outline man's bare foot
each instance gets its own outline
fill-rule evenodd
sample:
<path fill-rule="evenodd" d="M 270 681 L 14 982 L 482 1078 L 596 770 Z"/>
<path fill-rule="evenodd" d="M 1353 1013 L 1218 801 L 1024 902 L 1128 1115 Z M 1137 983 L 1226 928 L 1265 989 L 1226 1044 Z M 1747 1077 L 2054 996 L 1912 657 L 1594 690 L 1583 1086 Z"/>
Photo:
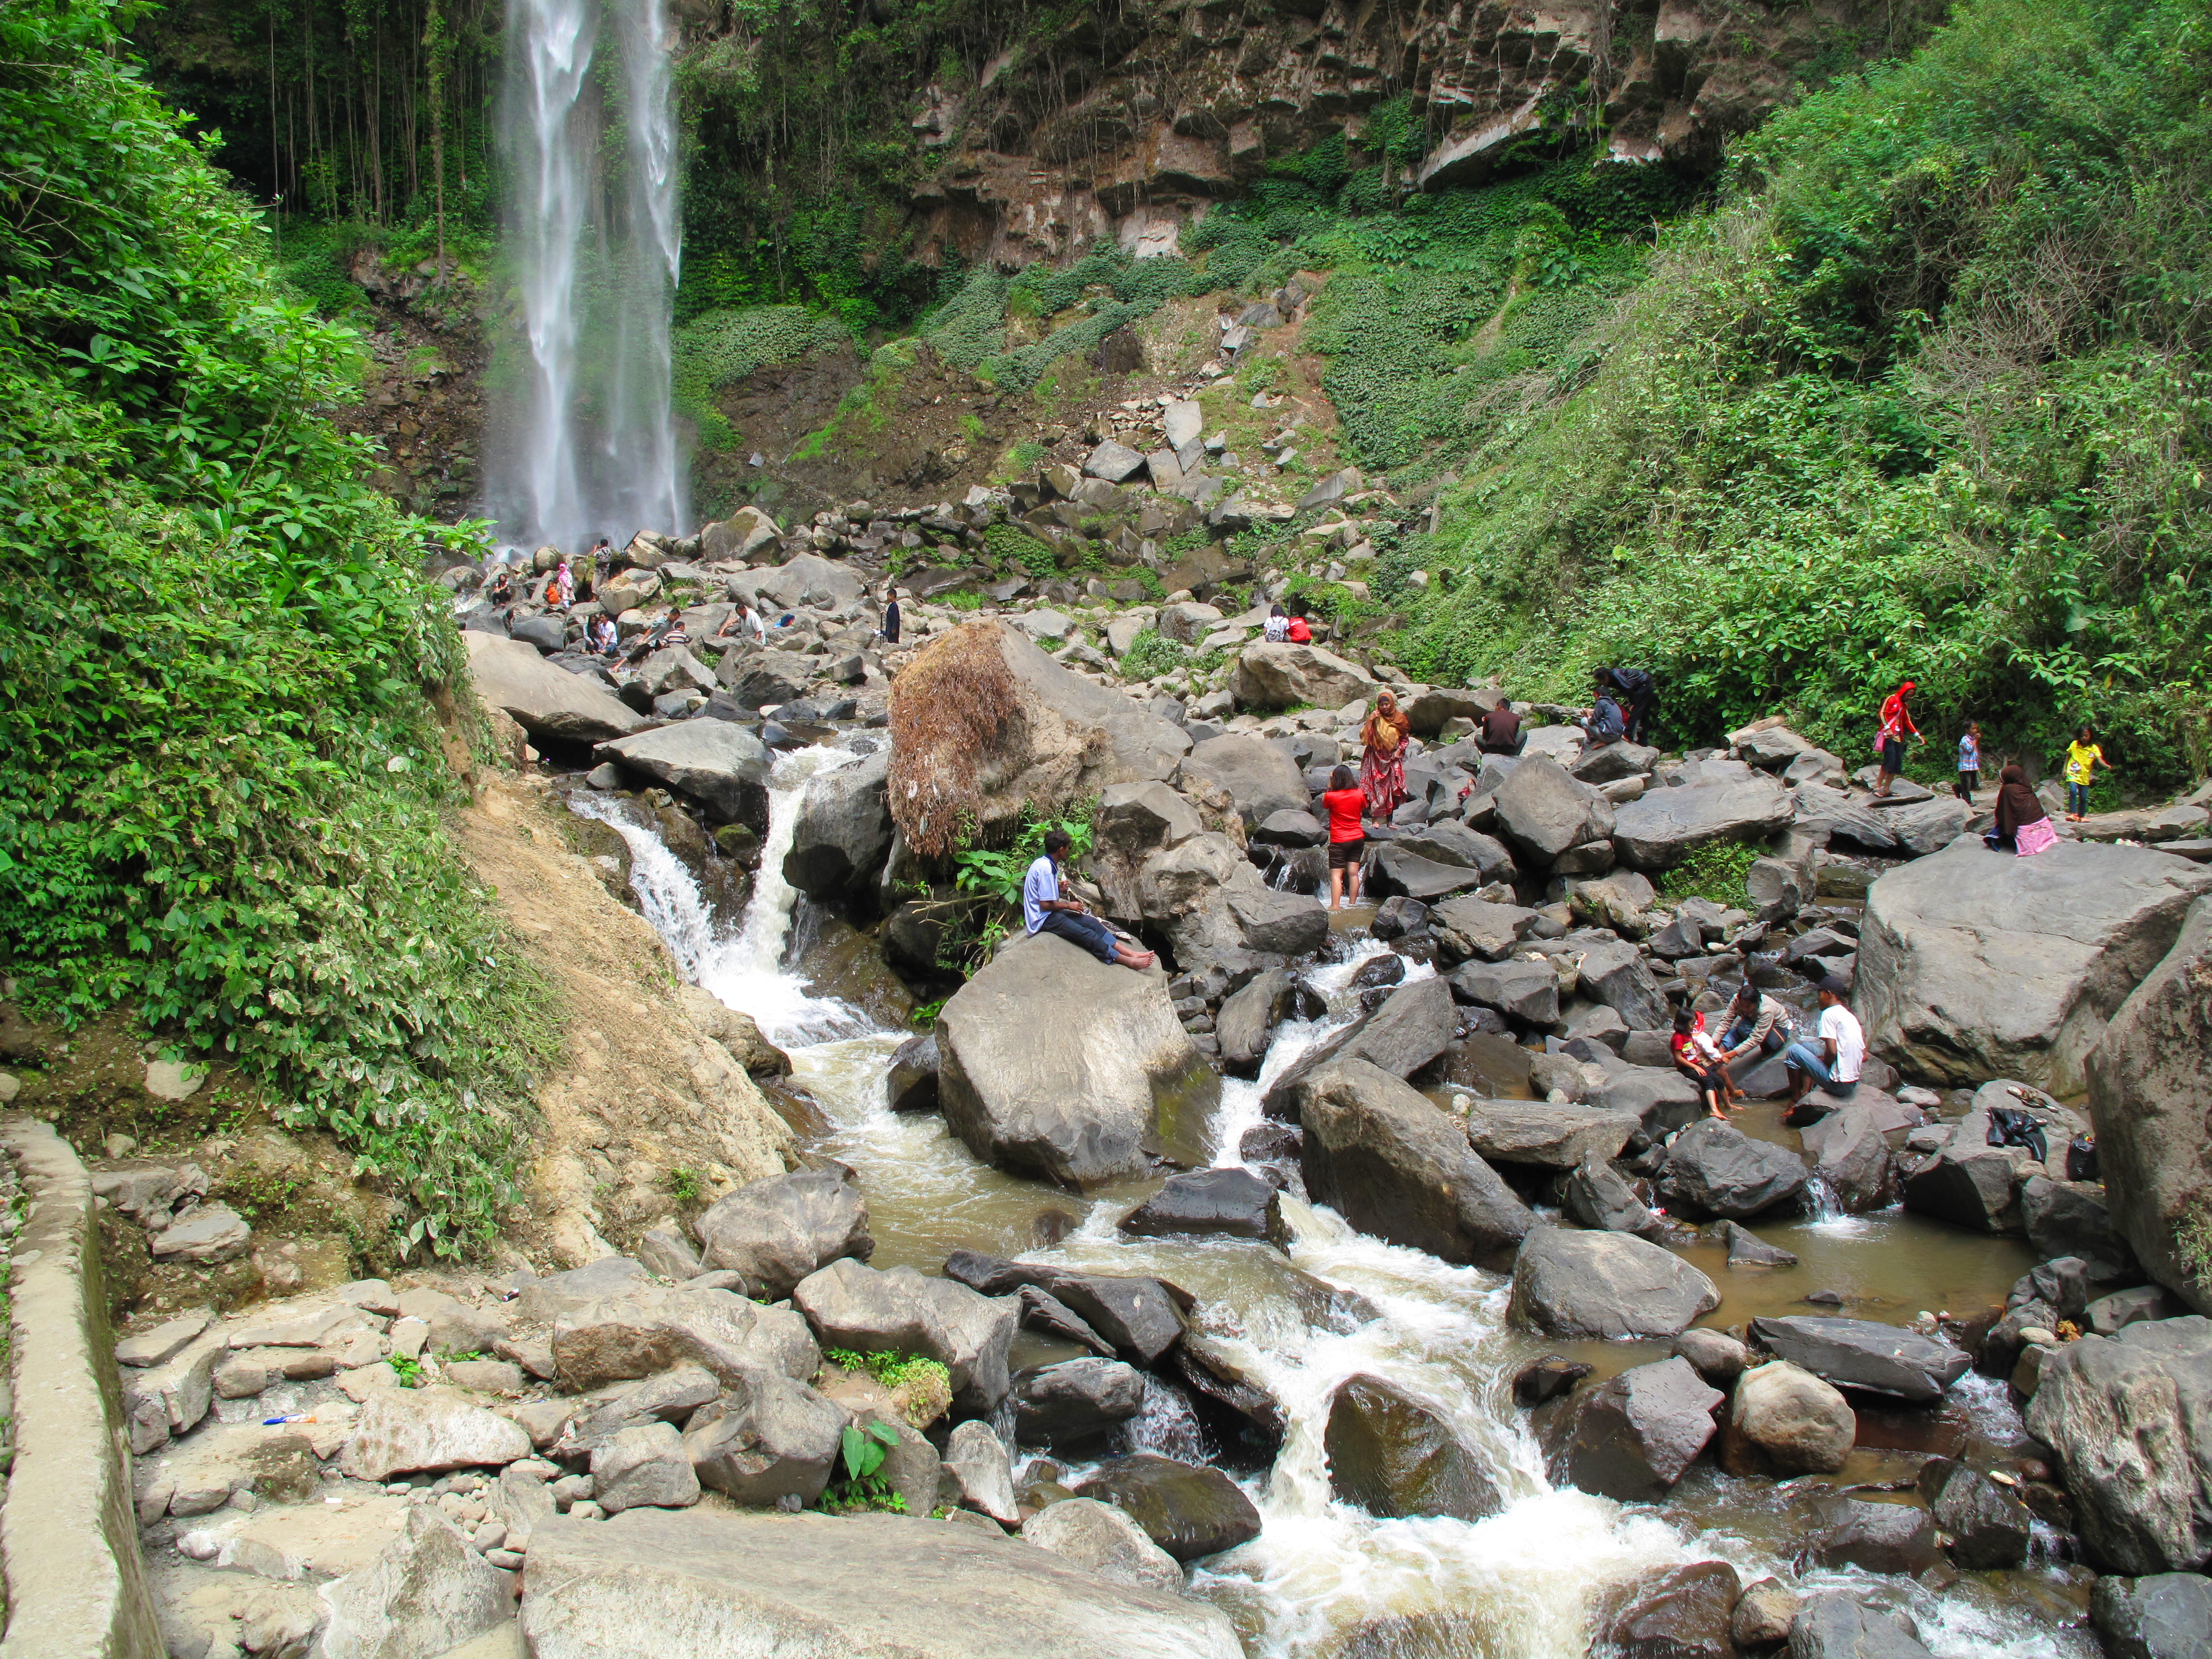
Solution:
<path fill-rule="evenodd" d="M 1134 953 L 1126 958 L 1127 965 L 1140 971 L 1151 969 L 1156 962 L 1156 954 L 1152 952 Z"/>

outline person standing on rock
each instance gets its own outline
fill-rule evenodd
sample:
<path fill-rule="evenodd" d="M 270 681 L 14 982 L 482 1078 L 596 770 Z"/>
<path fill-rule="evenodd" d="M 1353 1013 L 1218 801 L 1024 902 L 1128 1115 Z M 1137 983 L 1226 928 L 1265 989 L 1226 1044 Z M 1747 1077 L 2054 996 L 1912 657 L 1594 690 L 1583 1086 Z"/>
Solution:
<path fill-rule="evenodd" d="M 1831 975 L 1820 981 L 1817 988 L 1820 1010 L 1814 1043 L 1793 1042 L 1784 1050 L 1784 1060 L 1791 1082 L 1788 1109 L 1794 1109 L 1816 1085 L 1837 1100 L 1848 1101 L 1854 1094 L 1862 1073 L 1865 1048 L 1863 1027 L 1845 1003 L 1846 990 L 1841 981 Z"/>
<path fill-rule="evenodd" d="M 1909 732 L 1918 743 L 1926 743 L 1911 718 L 1908 698 L 1917 688 L 1915 681 L 1906 680 L 1881 704 L 1878 737 L 1880 773 L 1874 793 L 1876 798 L 1887 798 L 1896 778 L 1903 773 L 1905 763 L 1905 736 Z"/>
<path fill-rule="evenodd" d="M 548 597 L 556 607 L 564 611 L 569 609 L 574 602 L 574 579 L 568 561 L 564 557 L 558 565 L 553 581 L 553 593 Z"/>
<path fill-rule="evenodd" d="M 1970 721 L 1960 740 L 1954 796 L 1969 806 L 1972 805 L 1973 792 L 1978 787 L 1980 774 L 1979 723 Z"/>
<path fill-rule="evenodd" d="M 1060 896 L 1060 866 L 1071 848 L 1073 840 L 1064 830 L 1049 830 L 1043 841 L 1044 853 L 1030 865 L 1024 881 L 1023 904 L 1025 929 L 1030 935 L 1048 931 L 1111 963 L 1141 970 L 1153 966 L 1154 953 L 1138 951 L 1124 944 L 1104 921 L 1089 915 L 1081 899 Z"/>
<path fill-rule="evenodd" d="M 884 590 L 884 599 L 882 616 L 881 635 L 886 644 L 895 647 L 899 643 L 902 622 L 902 614 L 895 586 L 887 585 Z"/>
<path fill-rule="evenodd" d="M 1328 863 L 1332 909 L 1340 909 L 1359 902 L 1365 840 L 1362 822 L 1367 799 L 1349 768 L 1340 765 L 1332 771 L 1329 789 L 1320 796 L 1328 822 Z"/>
<path fill-rule="evenodd" d="M 2087 816 L 2089 790 L 2096 765 L 2104 765 L 2107 770 L 2114 769 L 2094 738 L 2092 728 L 2085 725 L 2079 728 L 2067 752 L 2064 776 L 2068 792 L 2068 820 L 2081 823 Z"/>
<path fill-rule="evenodd" d="M 1392 694 L 1387 690 L 1378 694 L 1375 707 L 1360 728 L 1363 748 L 1360 782 L 1367 804 L 1367 816 L 1384 823 L 1407 798 L 1404 777 L 1404 758 L 1410 740 L 1410 722 L 1400 710 Z"/>

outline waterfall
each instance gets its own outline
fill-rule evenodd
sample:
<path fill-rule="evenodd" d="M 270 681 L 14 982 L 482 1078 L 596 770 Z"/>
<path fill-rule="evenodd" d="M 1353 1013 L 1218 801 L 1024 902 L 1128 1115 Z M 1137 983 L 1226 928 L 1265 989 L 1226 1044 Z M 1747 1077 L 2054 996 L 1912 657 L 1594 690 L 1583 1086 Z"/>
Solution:
<path fill-rule="evenodd" d="M 670 319 L 681 247 L 676 197 L 676 133 L 663 0 L 607 0 L 622 72 L 617 82 L 593 73 L 601 40 L 599 0 L 516 0 L 507 13 L 507 48 L 498 123 L 507 182 L 507 245 L 520 302 L 520 361 L 503 379 L 497 441 L 489 458 L 489 505 L 505 537 L 524 546 L 546 542 L 578 553 L 595 533 L 623 542 L 637 529 L 684 530 L 685 509 L 670 403 Z M 601 176 L 605 129 L 620 122 L 619 179 Z"/>

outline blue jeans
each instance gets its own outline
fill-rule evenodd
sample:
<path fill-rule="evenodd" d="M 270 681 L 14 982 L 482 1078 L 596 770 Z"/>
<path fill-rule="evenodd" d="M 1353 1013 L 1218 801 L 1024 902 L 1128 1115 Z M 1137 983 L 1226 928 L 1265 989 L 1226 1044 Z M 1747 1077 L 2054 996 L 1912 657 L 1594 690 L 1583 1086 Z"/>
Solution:
<path fill-rule="evenodd" d="M 1848 1099 L 1856 1090 L 1859 1079 L 1854 1079 L 1848 1082 L 1837 1082 L 1832 1078 L 1828 1063 L 1820 1050 L 1803 1042 L 1791 1042 L 1783 1053 L 1786 1068 L 1810 1074 L 1826 1092 L 1839 1098 Z"/>
<path fill-rule="evenodd" d="M 1724 1052 L 1733 1050 L 1748 1039 L 1756 1023 L 1754 1018 L 1747 1018 L 1735 1020 L 1721 1037 L 1720 1045 Z M 1783 1047 L 1784 1040 L 1779 1030 L 1771 1027 L 1759 1045 L 1762 1054 L 1772 1054 Z"/>
<path fill-rule="evenodd" d="M 2081 783 L 2069 782 L 2067 786 L 2068 796 L 2068 810 L 2070 813 L 2084 816 L 2087 814 L 2088 785 Z"/>
<path fill-rule="evenodd" d="M 1115 960 L 1115 936 L 1106 923 L 1093 916 L 1055 910 L 1045 912 L 1040 931 L 1050 933 L 1086 949 L 1109 964 Z"/>

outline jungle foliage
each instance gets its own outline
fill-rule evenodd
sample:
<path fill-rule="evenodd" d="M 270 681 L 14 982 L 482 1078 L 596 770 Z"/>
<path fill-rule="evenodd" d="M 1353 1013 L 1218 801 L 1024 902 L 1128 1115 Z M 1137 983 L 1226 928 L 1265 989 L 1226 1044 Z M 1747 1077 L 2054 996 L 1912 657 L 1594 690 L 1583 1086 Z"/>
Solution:
<path fill-rule="evenodd" d="M 442 833 L 439 809 L 453 790 L 431 698 L 466 690 L 460 643 L 418 573 L 427 538 L 467 536 L 404 517 L 362 483 L 373 458 L 317 413 L 356 370 L 354 337 L 284 302 L 256 220 L 119 52 L 119 9 L 102 0 L 0 10 L 0 956 L 29 1003 L 71 1021 L 129 1002 L 175 1051 L 229 1061 L 263 1084 L 292 1122 L 331 1129 L 408 1208 L 403 1244 L 448 1251 L 488 1231 L 511 1188 L 514 1138 L 545 1041 L 533 1012 L 543 988 Z"/>

